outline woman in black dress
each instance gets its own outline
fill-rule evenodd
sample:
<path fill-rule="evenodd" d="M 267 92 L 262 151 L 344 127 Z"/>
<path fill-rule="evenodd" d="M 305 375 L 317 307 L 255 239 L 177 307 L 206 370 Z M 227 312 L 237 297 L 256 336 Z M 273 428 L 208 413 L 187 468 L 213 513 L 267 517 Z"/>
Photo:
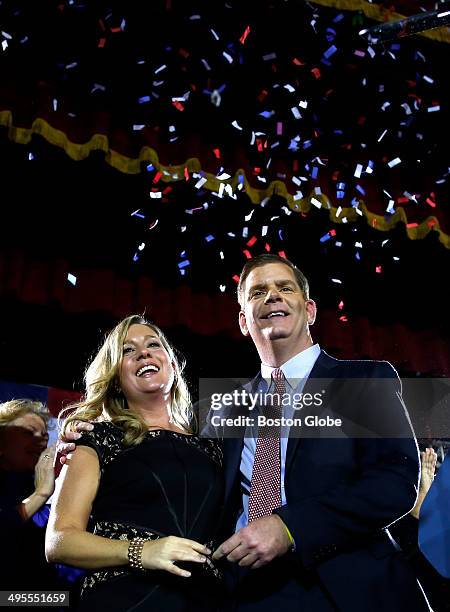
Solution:
<path fill-rule="evenodd" d="M 217 608 L 221 582 L 218 572 L 210 560 L 221 509 L 223 488 L 220 449 L 215 441 L 203 439 L 195 435 L 189 395 L 174 351 L 158 328 L 138 315 L 125 318 L 110 332 L 86 373 L 86 395 L 63 425 L 66 432 L 73 428 L 77 420 L 94 421 L 93 430 L 80 435 L 76 449 L 63 468 L 53 504 L 47 532 L 46 548 L 47 558 L 91 570 L 84 581 L 80 610 L 136 611 L 151 610 L 211 612 Z"/>

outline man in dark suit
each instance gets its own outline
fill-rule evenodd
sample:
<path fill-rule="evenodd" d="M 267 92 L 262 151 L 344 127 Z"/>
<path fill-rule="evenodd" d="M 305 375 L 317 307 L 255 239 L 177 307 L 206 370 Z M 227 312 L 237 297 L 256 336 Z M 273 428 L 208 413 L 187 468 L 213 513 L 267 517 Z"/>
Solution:
<path fill-rule="evenodd" d="M 250 260 L 243 269 L 238 288 L 240 307 L 239 322 L 242 333 L 253 340 L 261 361 L 261 373 L 245 388 L 256 393 L 276 392 L 290 395 L 323 393 L 327 401 L 308 410 L 313 421 L 313 427 L 290 428 L 283 424 L 275 435 L 273 429 L 265 436 L 258 430 L 247 428 L 241 437 L 224 437 L 226 493 L 225 512 L 228 533 L 236 532 L 221 544 L 213 556 L 224 561 L 234 573 L 235 610 L 300 610 L 304 612 L 358 611 L 413 612 L 429 609 L 413 571 L 389 534 L 388 526 L 410 511 L 416 500 L 420 465 L 417 447 L 406 410 L 401 399 L 401 384 L 394 369 L 388 362 L 336 360 L 313 343 L 309 329 L 316 317 L 316 305 L 310 297 L 307 279 L 291 262 L 275 255 L 263 255 Z M 324 422 L 343 423 L 337 428 L 322 426 Z M 316 421 L 313 417 L 326 417 L 333 420 Z M 287 406 L 288 416 L 295 415 Z"/>

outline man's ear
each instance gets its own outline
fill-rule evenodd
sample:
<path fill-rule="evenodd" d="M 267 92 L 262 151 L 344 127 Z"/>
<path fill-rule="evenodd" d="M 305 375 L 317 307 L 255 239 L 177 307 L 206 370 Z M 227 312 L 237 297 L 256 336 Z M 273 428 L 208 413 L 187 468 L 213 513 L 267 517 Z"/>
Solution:
<path fill-rule="evenodd" d="M 244 336 L 248 336 L 249 334 L 248 328 L 246 322 L 246 317 L 244 311 L 241 310 L 239 313 L 239 323 L 240 329 L 242 333 Z"/>
<path fill-rule="evenodd" d="M 313 299 L 308 299 L 305 303 L 307 315 L 307 321 L 309 326 L 313 325 L 316 319 L 317 311 L 317 306 Z"/>

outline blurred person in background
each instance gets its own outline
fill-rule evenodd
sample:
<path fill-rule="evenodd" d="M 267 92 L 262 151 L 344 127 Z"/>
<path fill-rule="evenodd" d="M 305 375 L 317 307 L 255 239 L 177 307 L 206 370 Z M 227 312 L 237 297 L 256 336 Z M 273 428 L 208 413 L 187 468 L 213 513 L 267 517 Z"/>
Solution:
<path fill-rule="evenodd" d="M 40 402 L 27 399 L 16 399 L 0 404 L 0 530 L 2 545 L 2 589 L 13 590 L 53 590 L 64 589 L 55 568 L 46 563 L 44 549 L 46 515 L 45 504 L 53 493 L 55 484 L 54 463 L 55 445 L 48 447 L 48 424 L 50 415 L 47 408 Z"/>

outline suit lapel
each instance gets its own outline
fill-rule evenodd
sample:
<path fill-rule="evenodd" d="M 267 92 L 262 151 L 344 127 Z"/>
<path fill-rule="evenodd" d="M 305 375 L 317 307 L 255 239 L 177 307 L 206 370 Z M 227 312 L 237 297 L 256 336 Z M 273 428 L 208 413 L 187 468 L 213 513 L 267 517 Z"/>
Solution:
<path fill-rule="evenodd" d="M 315 383 L 316 379 L 332 378 L 333 374 L 332 369 L 340 362 L 328 355 L 325 351 L 321 350 L 319 355 L 303 388 L 303 393 L 310 393 L 314 394 L 317 391 Z M 288 477 L 290 469 L 300 441 L 300 437 L 291 437 L 288 441 L 286 454 L 285 473 L 285 483 Z"/>
<path fill-rule="evenodd" d="M 227 501 L 233 487 L 237 478 L 239 478 L 240 464 L 244 441 L 245 431 L 242 431 L 242 436 L 231 438 L 224 438 L 223 442 L 224 460 L 225 484 L 225 502 Z M 244 385 L 244 388 L 254 393 L 259 383 L 260 377 L 260 372 L 250 381 Z"/>

